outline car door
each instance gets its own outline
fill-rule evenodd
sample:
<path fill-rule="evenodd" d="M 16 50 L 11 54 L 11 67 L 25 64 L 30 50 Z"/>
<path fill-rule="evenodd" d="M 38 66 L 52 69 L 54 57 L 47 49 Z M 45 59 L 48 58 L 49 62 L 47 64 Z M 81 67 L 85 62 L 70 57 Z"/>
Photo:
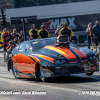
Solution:
<path fill-rule="evenodd" d="M 16 56 L 17 60 L 17 70 L 24 73 L 31 73 L 35 72 L 36 68 L 35 70 L 35 62 L 27 55 L 30 55 L 32 53 L 30 49 L 31 48 L 29 44 L 27 43 L 23 44 L 21 44 L 17 55 L 16 54 L 17 58 Z"/>

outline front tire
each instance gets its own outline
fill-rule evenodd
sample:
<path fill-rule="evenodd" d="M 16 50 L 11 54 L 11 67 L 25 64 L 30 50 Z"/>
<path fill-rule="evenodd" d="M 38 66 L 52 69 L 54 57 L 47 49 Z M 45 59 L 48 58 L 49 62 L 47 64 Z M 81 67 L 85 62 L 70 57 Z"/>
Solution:
<path fill-rule="evenodd" d="M 41 65 L 36 73 L 36 76 L 38 80 L 45 82 L 46 80 L 45 75 L 44 77 L 44 73 L 42 68 Z"/>
<path fill-rule="evenodd" d="M 87 76 L 89 76 L 93 75 L 93 72 L 89 72 L 91 73 L 86 73 Z"/>
<path fill-rule="evenodd" d="M 44 83 L 46 80 L 46 79 L 44 75 L 44 73 L 42 67 L 40 67 L 39 76 L 40 74 L 40 78 Z"/>

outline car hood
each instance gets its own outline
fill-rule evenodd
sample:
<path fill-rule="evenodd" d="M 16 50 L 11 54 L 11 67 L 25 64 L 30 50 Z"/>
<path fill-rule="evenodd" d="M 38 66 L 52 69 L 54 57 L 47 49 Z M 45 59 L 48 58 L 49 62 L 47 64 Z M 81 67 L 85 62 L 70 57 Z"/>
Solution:
<path fill-rule="evenodd" d="M 87 56 L 92 55 L 95 53 L 93 52 L 87 48 L 79 48 L 79 49 L 75 47 L 70 46 L 70 48 L 68 48 L 62 47 L 64 48 L 60 47 L 50 46 L 45 46 L 45 47 L 33 53 L 33 55 L 38 56 L 47 56 L 51 58 L 58 59 L 65 59 L 65 58 L 69 60 L 82 59 L 87 58 Z"/>
<path fill-rule="evenodd" d="M 91 50 L 90 49 L 85 47 L 80 47 L 82 48 L 79 48 L 81 52 L 84 52 L 87 56 L 91 56 L 95 55 L 95 52 Z"/>

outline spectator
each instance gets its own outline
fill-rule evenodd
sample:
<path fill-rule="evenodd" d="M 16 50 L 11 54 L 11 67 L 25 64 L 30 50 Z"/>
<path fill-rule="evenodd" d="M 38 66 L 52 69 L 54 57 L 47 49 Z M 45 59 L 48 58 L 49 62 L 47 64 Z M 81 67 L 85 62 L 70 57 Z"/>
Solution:
<path fill-rule="evenodd" d="M 69 28 L 68 27 L 67 23 L 64 23 L 64 28 L 63 28 L 59 31 L 59 35 L 68 35 L 70 39 L 70 41 L 73 41 L 71 42 L 75 44 L 73 31 Z"/>
<path fill-rule="evenodd" d="M 20 37 L 20 35 L 15 28 L 14 30 L 13 28 L 13 33 L 15 37 L 14 40 L 16 43 L 17 45 L 18 41 L 18 37 Z"/>
<path fill-rule="evenodd" d="M 94 26 L 93 26 L 92 30 L 95 36 L 95 43 L 97 47 L 98 45 L 98 41 L 100 44 L 100 22 L 98 21 L 96 21 Z"/>
<path fill-rule="evenodd" d="M 60 29 L 64 28 L 64 22 L 61 22 L 60 27 Z"/>
<path fill-rule="evenodd" d="M 11 35 L 11 40 L 13 41 L 16 36 L 15 33 L 11 33 L 10 37 Z"/>
<path fill-rule="evenodd" d="M 20 35 L 15 28 L 14 30 L 13 28 L 13 34 L 14 32 L 17 38 L 21 36 Z"/>
<path fill-rule="evenodd" d="M 38 31 L 36 28 L 35 24 L 32 24 L 31 26 L 31 30 L 29 30 L 29 35 L 30 39 L 29 37 L 30 40 L 34 39 L 38 39 L 39 38 Z"/>
<path fill-rule="evenodd" d="M 92 46 L 95 46 L 95 36 L 92 30 L 92 23 L 90 23 L 90 28 L 91 36 L 91 40 Z"/>
<path fill-rule="evenodd" d="M 20 36 L 19 39 L 21 43 L 22 41 L 23 43 L 24 39 L 23 31 L 20 31 Z"/>
<path fill-rule="evenodd" d="M 15 46 L 14 46 L 12 41 L 9 41 L 7 48 L 6 46 L 7 52 L 7 60 L 8 62 L 9 55 Z"/>
<path fill-rule="evenodd" d="M 11 33 L 11 40 L 16 47 L 16 37 L 15 33 Z"/>
<path fill-rule="evenodd" d="M 57 38 L 59 34 L 59 32 L 60 26 L 58 26 L 56 31 L 55 32 Z"/>
<path fill-rule="evenodd" d="M 87 27 L 86 31 L 88 34 L 88 47 L 90 50 L 91 38 L 91 32 L 92 24 L 90 22 L 88 25 L 88 29 Z"/>
<path fill-rule="evenodd" d="M 95 36 L 93 32 L 91 34 L 91 40 L 92 46 L 95 46 Z"/>
<path fill-rule="evenodd" d="M 50 37 L 49 32 L 45 29 L 45 25 L 41 25 L 41 27 L 39 28 L 41 28 L 38 32 L 39 38 L 46 38 Z"/>
<path fill-rule="evenodd" d="M 3 41 L 4 53 L 4 61 L 5 63 L 6 52 L 7 52 L 6 48 L 10 40 L 10 34 L 7 29 L 6 27 L 3 31 L 3 33 L 1 35 L 2 39 L 3 37 Z"/>

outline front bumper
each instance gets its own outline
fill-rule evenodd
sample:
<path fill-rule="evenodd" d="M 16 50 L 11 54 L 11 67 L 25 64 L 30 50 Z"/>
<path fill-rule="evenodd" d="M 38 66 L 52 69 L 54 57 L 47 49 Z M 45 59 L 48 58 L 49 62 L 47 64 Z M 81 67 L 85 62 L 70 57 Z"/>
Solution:
<path fill-rule="evenodd" d="M 99 71 L 99 64 L 95 59 L 94 61 L 88 62 L 79 63 L 75 64 L 67 64 L 55 65 L 54 69 L 52 70 L 48 69 L 50 68 L 46 69 L 43 69 L 45 76 L 46 77 L 50 77 L 63 76 L 67 76 L 73 74 L 87 73 Z M 91 69 L 91 65 L 94 66 L 94 69 Z"/>

